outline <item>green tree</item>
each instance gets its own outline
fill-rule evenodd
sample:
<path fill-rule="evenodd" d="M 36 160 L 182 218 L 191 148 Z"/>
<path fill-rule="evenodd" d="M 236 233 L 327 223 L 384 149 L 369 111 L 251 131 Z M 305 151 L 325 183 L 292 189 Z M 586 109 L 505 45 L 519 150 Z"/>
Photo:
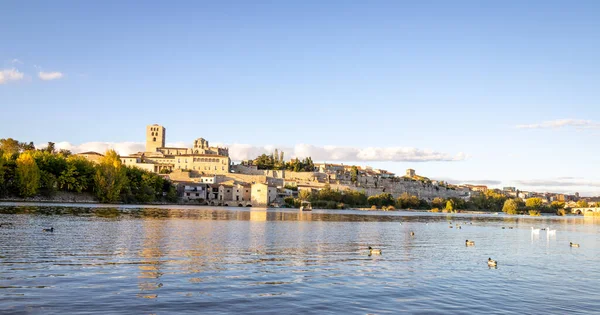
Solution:
<path fill-rule="evenodd" d="M 530 198 L 526 200 L 526 207 L 530 210 L 539 210 L 542 208 L 543 204 L 541 198 L 533 197 L 535 198 Z"/>
<path fill-rule="evenodd" d="M 299 199 L 304 201 L 312 199 L 311 198 L 311 192 L 308 190 L 300 190 L 298 194 L 298 197 Z"/>
<path fill-rule="evenodd" d="M 432 200 L 432 207 L 435 208 L 443 208 L 446 203 L 447 202 L 443 199 L 445 198 L 437 197 Z"/>
<path fill-rule="evenodd" d="M 353 165 L 351 168 L 351 181 L 352 183 L 356 183 L 358 180 L 358 169 L 357 167 Z"/>
<path fill-rule="evenodd" d="M 6 160 L 2 151 L 0 149 L 0 196 L 4 195 L 5 191 L 5 172 L 6 174 L 5 168 Z"/>
<path fill-rule="evenodd" d="M 40 172 L 35 160 L 32 155 L 28 152 L 24 152 L 17 158 L 16 163 L 16 173 L 20 195 L 24 197 L 30 197 L 36 195 L 40 186 Z"/>
<path fill-rule="evenodd" d="M 511 215 L 519 213 L 518 212 L 519 206 L 517 201 L 514 199 L 507 199 L 504 203 L 502 210 L 504 212 Z"/>
<path fill-rule="evenodd" d="M 95 189 L 96 195 L 101 202 L 115 202 L 119 200 L 121 190 L 125 185 L 127 181 L 126 172 L 117 153 L 113 150 L 108 150 L 96 168 L 96 173 L 94 177 Z"/>
<path fill-rule="evenodd" d="M 421 207 L 425 205 L 421 203 L 421 202 L 418 197 L 413 195 L 409 195 L 408 193 L 403 193 L 396 201 L 396 208 L 401 209 L 416 209 Z"/>
<path fill-rule="evenodd" d="M 54 142 L 48 142 L 47 147 L 43 150 L 49 153 L 53 153 L 52 154 L 56 153 L 55 144 Z"/>

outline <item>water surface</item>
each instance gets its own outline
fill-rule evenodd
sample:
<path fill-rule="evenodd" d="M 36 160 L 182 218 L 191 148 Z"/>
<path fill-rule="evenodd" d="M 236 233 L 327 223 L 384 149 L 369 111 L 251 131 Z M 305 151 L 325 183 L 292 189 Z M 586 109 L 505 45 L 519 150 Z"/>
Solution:
<path fill-rule="evenodd" d="M 480 313 L 504 314 L 541 313 L 598 313 L 600 301 L 596 292 L 600 269 L 598 249 L 599 219 L 591 217 L 531 217 L 457 214 L 453 215 L 398 212 L 326 211 L 300 212 L 296 210 L 177 206 L 148 207 L 87 205 L 28 205 L 3 203 L 0 209 L 0 313 L 199 313 L 350 313 L 354 314 L 377 313 L 467 314 Z M 531 226 L 557 229 L 556 235 L 531 234 Z M 382 256 L 368 256 L 368 245 L 383 250 Z M 486 262 L 489 256 L 499 261 L 498 269 L 489 269 Z M 465 247 L 465 239 L 475 240 L 475 247 Z M 569 241 L 580 243 L 582 248 L 569 248 Z M 54 226 L 53 234 L 41 231 Z"/>

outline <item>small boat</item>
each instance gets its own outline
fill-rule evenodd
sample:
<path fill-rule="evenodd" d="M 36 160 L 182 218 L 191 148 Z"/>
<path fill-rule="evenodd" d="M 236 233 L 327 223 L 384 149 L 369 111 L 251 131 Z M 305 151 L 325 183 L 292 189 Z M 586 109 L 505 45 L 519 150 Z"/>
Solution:
<path fill-rule="evenodd" d="M 301 204 L 300 209 L 300 211 L 312 211 L 312 207 L 311 203 L 307 201 L 303 201 Z"/>

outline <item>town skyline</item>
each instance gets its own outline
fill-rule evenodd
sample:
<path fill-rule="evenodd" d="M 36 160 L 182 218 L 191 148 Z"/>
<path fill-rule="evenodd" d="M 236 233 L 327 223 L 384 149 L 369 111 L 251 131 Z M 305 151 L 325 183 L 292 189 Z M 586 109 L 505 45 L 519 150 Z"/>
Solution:
<path fill-rule="evenodd" d="M 50 141 L 80 152 L 89 147 L 99 151 L 107 142 L 126 155 L 144 146 L 138 129 L 152 122 L 169 127 L 168 144 L 190 146 L 199 135 L 230 148 L 232 159 L 251 158 L 277 148 L 286 152 L 286 157 L 309 155 L 320 162 L 366 165 L 399 173 L 410 167 L 431 178 L 456 183 L 484 184 L 493 187 L 514 186 L 526 190 L 600 196 L 600 176 L 595 171 L 600 150 L 593 145 L 600 134 L 600 111 L 596 89 L 600 74 L 598 35 L 600 23 L 594 14 L 600 7 L 597 2 L 561 3 L 507 1 L 501 4 L 475 5 L 469 1 L 430 4 L 385 2 L 376 3 L 314 2 L 268 4 L 236 2 L 232 5 L 183 1 L 176 6 L 153 2 L 141 8 L 133 3 L 110 2 L 77 4 L 62 1 L 32 5 L 15 2 L 2 4 L 0 27 L 12 30 L 4 36 L 0 53 L 0 96 L 1 102 L 0 136 L 42 145 Z"/>

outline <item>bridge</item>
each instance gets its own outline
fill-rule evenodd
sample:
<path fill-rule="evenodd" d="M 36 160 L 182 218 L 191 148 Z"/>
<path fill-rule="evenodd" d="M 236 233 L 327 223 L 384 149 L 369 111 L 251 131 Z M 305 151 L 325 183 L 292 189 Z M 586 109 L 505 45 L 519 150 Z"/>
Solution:
<path fill-rule="evenodd" d="M 597 215 L 595 214 L 600 213 L 600 208 L 596 207 L 589 207 L 587 208 L 572 208 L 571 211 L 572 214 L 584 215 L 587 213 Z"/>

